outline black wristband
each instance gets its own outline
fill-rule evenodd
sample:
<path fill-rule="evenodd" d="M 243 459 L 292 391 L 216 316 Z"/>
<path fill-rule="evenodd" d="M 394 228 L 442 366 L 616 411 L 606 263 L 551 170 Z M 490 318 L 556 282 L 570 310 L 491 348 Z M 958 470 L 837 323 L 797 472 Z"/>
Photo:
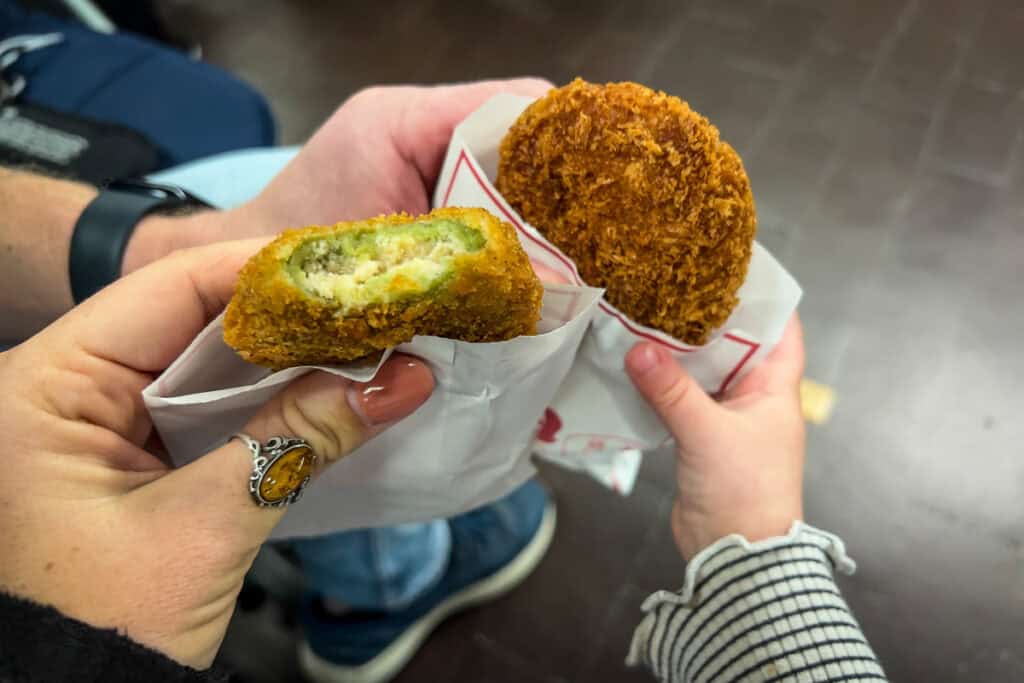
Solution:
<path fill-rule="evenodd" d="M 141 219 L 154 211 L 171 209 L 187 205 L 207 205 L 180 188 L 134 180 L 110 182 L 85 209 L 75 225 L 70 244 L 68 265 L 71 290 L 75 304 L 79 303 L 115 280 L 120 276 L 124 253 L 130 238 Z"/>

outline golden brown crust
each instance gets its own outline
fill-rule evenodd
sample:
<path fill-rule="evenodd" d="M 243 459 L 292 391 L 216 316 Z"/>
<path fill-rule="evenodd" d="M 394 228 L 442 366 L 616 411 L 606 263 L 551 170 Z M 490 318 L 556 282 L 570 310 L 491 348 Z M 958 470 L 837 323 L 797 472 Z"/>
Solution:
<path fill-rule="evenodd" d="M 224 319 L 224 340 L 248 361 L 273 368 L 345 362 L 409 341 L 416 335 L 433 335 L 475 342 L 499 341 L 536 332 L 543 291 L 513 228 L 482 209 L 445 208 L 417 217 L 401 214 L 360 221 L 286 231 L 255 255 L 243 268 Z M 425 296 L 369 306 L 340 317 L 335 306 L 296 287 L 285 266 L 293 251 L 311 237 L 345 231 L 445 218 L 460 221 L 481 230 L 488 241 L 480 251 L 455 256 L 455 275 Z"/>
<path fill-rule="evenodd" d="M 738 302 L 736 293 L 745 278 L 756 228 L 754 203 L 746 173 L 736 152 L 719 138 L 718 130 L 681 100 L 633 83 L 595 85 L 578 79 L 528 106 L 503 139 L 496 185 L 509 204 L 574 261 L 587 284 L 605 287 L 607 300 L 636 321 L 664 331 L 691 344 L 704 344 L 713 330 L 723 324 Z"/>

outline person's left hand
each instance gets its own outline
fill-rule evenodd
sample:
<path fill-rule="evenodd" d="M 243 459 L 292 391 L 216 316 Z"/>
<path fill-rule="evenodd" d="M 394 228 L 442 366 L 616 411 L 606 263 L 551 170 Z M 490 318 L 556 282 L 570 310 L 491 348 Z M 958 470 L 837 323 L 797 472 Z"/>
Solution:
<path fill-rule="evenodd" d="M 416 215 L 429 211 L 431 197 L 452 132 L 463 119 L 495 94 L 505 92 L 538 98 L 554 85 L 542 79 L 523 78 L 448 85 L 373 87 L 354 94 L 319 129 L 292 160 L 257 197 L 238 208 L 218 214 L 209 213 L 185 219 L 156 216 L 146 219 L 139 227 L 125 254 L 123 270 L 126 274 L 174 250 L 213 242 L 276 234 L 287 228 L 367 218 L 386 213 L 404 212 Z"/>
<path fill-rule="evenodd" d="M 777 346 L 743 380 L 728 389 L 717 401 L 711 398 L 677 360 L 657 343 L 639 342 L 626 356 L 625 368 L 639 392 L 657 412 L 675 439 L 677 462 L 677 499 L 672 512 L 672 531 L 683 558 L 689 560 L 718 539 L 731 534 L 739 534 L 752 542 L 783 535 L 803 516 L 802 478 L 805 453 L 805 429 L 800 407 L 799 390 L 805 355 L 800 319 L 794 314 Z"/>
<path fill-rule="evenodd" d="M 284 511 L 257 507 L 247 490 L 253 459 L 243 444 L 233 440 L 184 467 L 173 470 L 146 446 L 153 430 L 140 391 L 178 355 L 230 298 L 239 267 L 263 244 L 258 240 L 228 243 L 179 252 L 111 285 L 23 344 L 0 355 L 0 434 L 4 439 L 0 486 L 0 589 L 52 606 L 68 615 L 98 627 L 112 628 L 183 663 L 202 669 L 210 664 L 224 635 L 242 580 L 258 550 Z M 262 441 L 275 436 L 303 437 L 319 458 L 317 470 L 336 461 L 391 424 L 414 411 L 432 393 L 433 377 L 425 364 L 408 356 L 394 355 L 367 386 L 324 373 L 311 373 L 290 384 L 258 412 L 243 431 Z"/>

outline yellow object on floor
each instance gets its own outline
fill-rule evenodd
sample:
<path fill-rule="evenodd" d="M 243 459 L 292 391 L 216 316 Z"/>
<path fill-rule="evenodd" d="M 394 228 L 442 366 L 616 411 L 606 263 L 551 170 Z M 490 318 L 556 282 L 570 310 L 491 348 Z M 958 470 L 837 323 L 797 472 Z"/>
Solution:
<path fill-rule="evenodd" d="M 835 391 L 830 387 L 803 377 L 800 384 L 800 397 L 803 416 L 806 421 L 816 424 L 823 424 L 829 420 L 835 404 Z"/>

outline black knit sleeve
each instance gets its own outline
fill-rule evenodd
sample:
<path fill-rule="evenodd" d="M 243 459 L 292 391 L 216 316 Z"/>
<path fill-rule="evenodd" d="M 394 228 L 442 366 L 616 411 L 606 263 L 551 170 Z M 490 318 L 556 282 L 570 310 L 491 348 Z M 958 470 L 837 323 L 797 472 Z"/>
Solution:
<path fill-rule="evenodd" d="M 98 629 L 64 615 L 55 609 L 0 592 L 0 683 L 73 681 L 83 683 L 99 682 L 110 683 L 148 681 L 164 683 L 227 683 L 232 679 L 226 673 L 215 670 L 200 671 L 179 664 L 162 654 L 137 643 L 119 634 L 113 629 Z"/>

